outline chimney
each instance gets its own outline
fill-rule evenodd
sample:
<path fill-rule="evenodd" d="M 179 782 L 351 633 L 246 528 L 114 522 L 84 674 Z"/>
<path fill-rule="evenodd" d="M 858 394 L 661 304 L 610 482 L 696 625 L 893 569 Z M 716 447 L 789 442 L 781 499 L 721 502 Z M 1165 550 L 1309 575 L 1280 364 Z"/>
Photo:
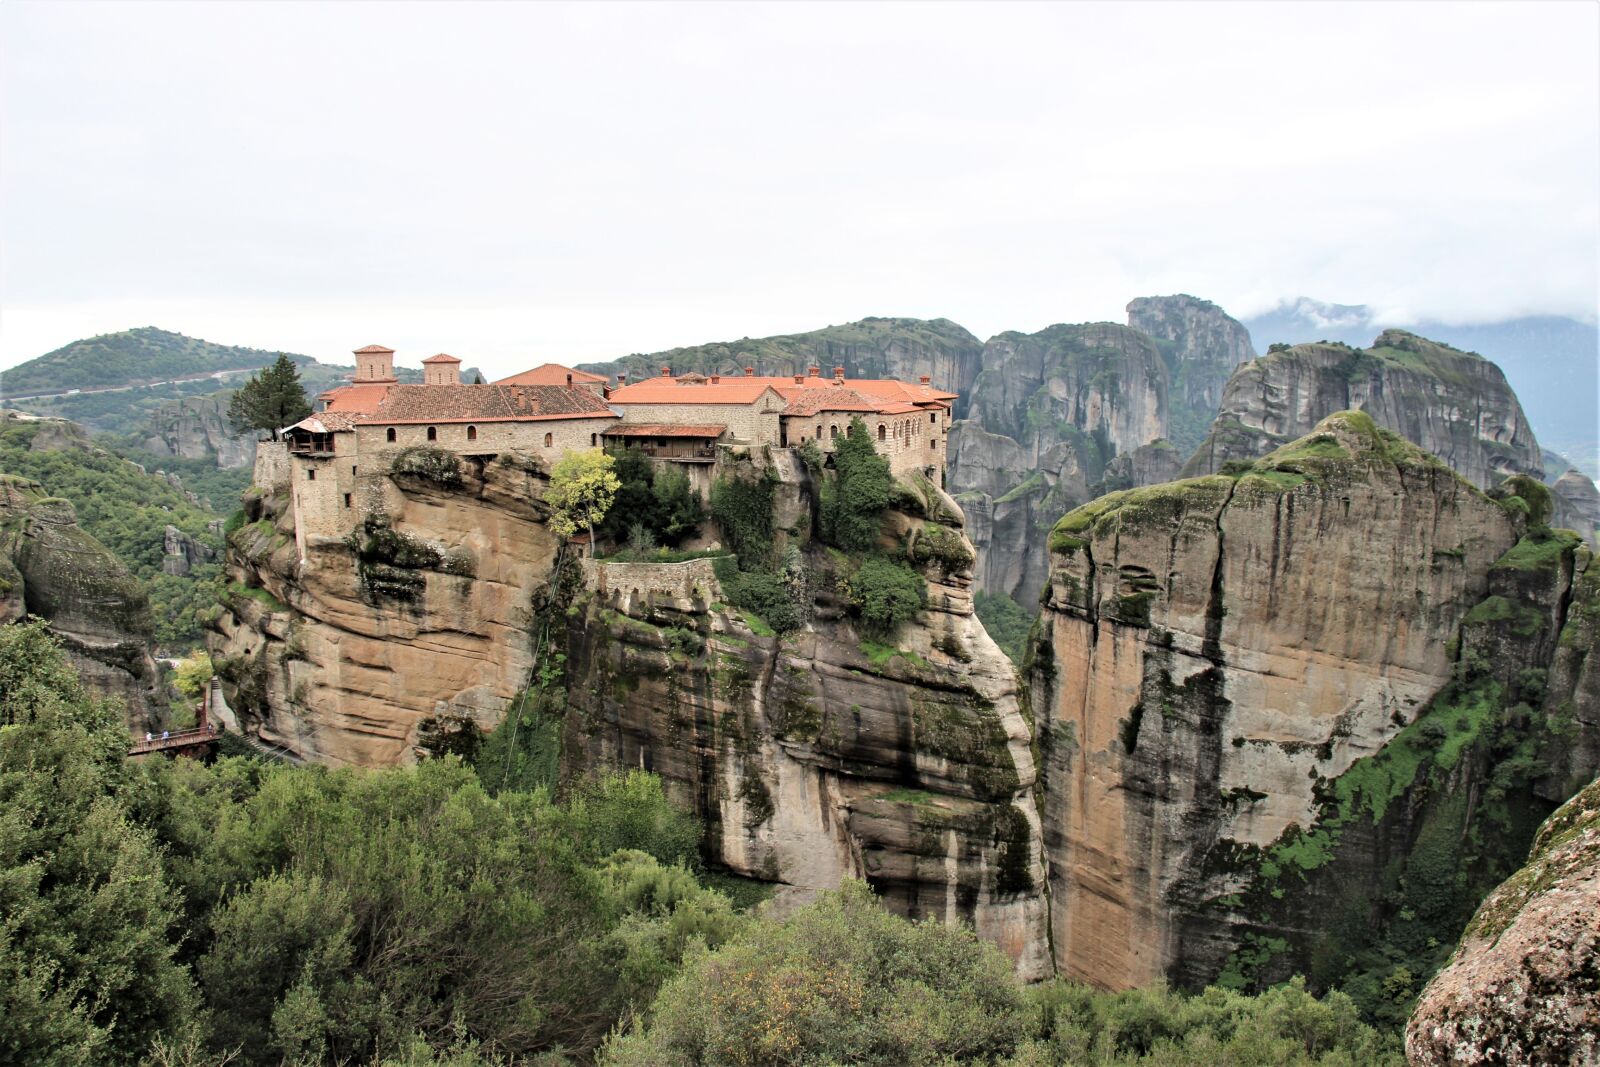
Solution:
<path fill-rule="evenodd" d="M 809 376 L 815 378 L 820 376 L 820 367 L 816 366 L 812 366 L 808 368 Z"/>
<path fill-rule="evenodd" d="M 720 384 L 720 375 L 713 373 L 709 378 L 710 384 Z"/>
<path fill-rule="evenodd" d="M 842 366 L 835 366 L 833 369 L 834 380 L 839 383 L 843 382 L 845 378 L 845 368 Z"/>
<path fill-rule="evenodd" d="M 571 388 L 573 384 L 573 376 L 570 372 L 565 375 L 566 381 L 566 387 Z"/>
<path fill-rule="evenodd" d="M 793 379 L 794 383 L 799 384 L 803 383 L 804 379 L 804 375 L 797 373 L 793 375 Z"/>
<path fill-rule="evenodd" d="M 616 375 L 618 389 L 626 385 L 628 376 L 626 372 L 621 372 Z"/>
<path fill-rule="evenodd" d="M 461 361 L 455 357 L 441 353 L 423 360 L 424 384 L 433 386 L 444 385 L 460 385 L 459 374 Z"/>
<path fill-rule="evenodd" d="M 663 366 L 661 369 L 661 377 L 672 377 L 672 372 L 670 366 Z"/>
<path fill-rule="evenodd" d="M 754 377 L 754 370 L 753 366 L 745 366 L 744 369 L 744 375 L 747 377 Z"/>
<path fill-rule="evenodd" d="M 919 379 L 921 384 L 925 386 L 929 385 L 930 381 L 930 375 L 923 374 L 925 375 L 921 375 Z"/>

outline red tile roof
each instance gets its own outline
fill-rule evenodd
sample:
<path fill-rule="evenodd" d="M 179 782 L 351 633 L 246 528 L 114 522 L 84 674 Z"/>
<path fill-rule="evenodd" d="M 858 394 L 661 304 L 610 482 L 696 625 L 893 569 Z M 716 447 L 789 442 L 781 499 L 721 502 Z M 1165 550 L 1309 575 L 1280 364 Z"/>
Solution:
<path fill-rule="evenodd" d="M 554 363 L 547 363 L 500 380 L 495 384 L 512 385 L 552 385 L 563 386 L 569 384 L 604 383 L 608 380 L 604 376 L 570 368 Z"/>
<path fill-rule="evenodd" d="M 326 410 L 356 414 L 366 414 L 375 410 L 387 394 L 396 385 L 384 383 L 365 383 L 342 386 L 319 394 L 319 399 L 326 402 Z"/>
<path fill-rule="evenodd" d="M 573 418 L 618 418 L 602 398 L 590 390 L 557 386 L 511 386 L 497 385 L 392 385 L 381 403 L 361 420 L 365 423 L 392 424 L 516 421 Z"/>
<path fill-rule="evenodd" d="M 463 361 L 455 357 L 444 353 L 440 353 L 420 361 L 424 364 L 438 364 L 459 363 Z"/>
<path fill-rule="evenodd" d="M 370 344 L 354 350 L 353 354 L 365 354 L 392 353 L 396 350 L 380 345 L 374 344 Z"/>
<path fill-rule="evenodd" d="M 603 436 L 612 437 L 638 436 L 645 437 L 675 437 L 718 438 L 726 431 L 726 426 L 718 424 L 692 425 L 660 424 L 629 424 L 623 423 L 612 427 L 604 432 Z"/>
<path fill-rule="evenodd" d="M 763 380 L 740 377 L 713 384 L 707 383 L 677 384 L 677 379 L 668 377 L 650 379 L 611 390 L 610 401 L 616 404 L 681 404 L 746 405 L 753 404 L 772 387 Z"/>
<path fill-rule="evenodd" d="M 958 394 L 925 385 L 889 380 L 804 377 L 728 376 L 717 382 L 701 379 L 699 375 L 686 375 L 680 378 L 665 376 L 642 380 L 613 390 L 609 399 L 616 404 L 674 404 L 749 405 L 770 388 L 788 404 L 785 414 L 808 416 L 822 410 L 854 410 L 896 414 L 917 410 L 944 410 Z M 826 392 L 826 398 L 813 395 Z"/>

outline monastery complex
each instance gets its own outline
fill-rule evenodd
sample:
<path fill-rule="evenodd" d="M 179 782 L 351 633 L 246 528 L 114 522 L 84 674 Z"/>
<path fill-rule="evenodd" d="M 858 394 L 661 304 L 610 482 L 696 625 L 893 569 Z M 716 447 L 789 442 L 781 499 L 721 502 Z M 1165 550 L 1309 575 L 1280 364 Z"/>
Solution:
<path fill-rule="evenodd" d="M 282 457 L 291 486 L 302 557 L 306 538 L 343 538 L 368 513 L 387 510 L 394 490 L 387 476 L 406 449 L 437 448 L 480 463 L 510 451 L 537 457 L 549 469 L 568 451 L 635 446 L 656 459 L 690 467 L 691 483 L 705 493 L 721 449 L 751 450 L 797 448 L 813 441 L 826 456 L 859 416 L 897 478 L 920 473 L 942 488 L 953 393 L 936 389 L 924 375 L 919 382 L 846 378 L 843 366 L 823 378 L 819 366 L 791 376 L 757 376 L 750 366 L 737 375 L 674 374 L 665 366 L 657 377 L 631 383 L 621 374 L 614 385 L 601 376 L 550 363 L 486 384 L 461 384 L 459 359 L 442 353 L 423 360 L 424 384 L 400 384 L 394 374 L 393 349 L 373 344 L 355 351 L 357 370 L 350 383 L 319 395 L 312 415 L 286 430 Z"/>

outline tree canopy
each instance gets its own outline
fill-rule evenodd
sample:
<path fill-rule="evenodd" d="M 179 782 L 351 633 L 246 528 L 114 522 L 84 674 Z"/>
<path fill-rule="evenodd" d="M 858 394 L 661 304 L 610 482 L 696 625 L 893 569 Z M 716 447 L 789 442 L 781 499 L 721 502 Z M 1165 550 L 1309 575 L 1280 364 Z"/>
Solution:
<path fill-rule="evenodd" d="M 614 471 L 615 461 L 613 457 L 597 449 L 565 453 L 555 466 L 544 498 L 551 511 L 549 527 L 561 537 L 572 537 L 581 528 L 588 532 L 592 541 L 595 527 L 603 521 L 621 487 L 621 482 Z"/>
<path fill-rule="evenodd" d="M 234 393 L 229 405 L 229 418 L 237 431 L 266 430 L 271 432 L 273 440 L 278 440 L 278 431 L 299 421 L 312 413 L 300 380 L 298 366 L 286 355 L 280 354 L 274 363 L 253 376 Z"/>

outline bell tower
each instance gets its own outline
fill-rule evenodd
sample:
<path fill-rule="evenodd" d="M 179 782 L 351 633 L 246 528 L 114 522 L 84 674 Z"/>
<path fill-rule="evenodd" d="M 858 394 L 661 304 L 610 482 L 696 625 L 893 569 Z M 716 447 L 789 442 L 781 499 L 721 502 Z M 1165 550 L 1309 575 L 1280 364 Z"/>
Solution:
<path fill-rule="evenodd" d="M 356 361 L 356 371 L 353 381 L 357 383 L 380 383 L 391 384 L 397 381 L 393 368 L 394 350 L 380 345 L 373 344 L 354 350 Z"/>

